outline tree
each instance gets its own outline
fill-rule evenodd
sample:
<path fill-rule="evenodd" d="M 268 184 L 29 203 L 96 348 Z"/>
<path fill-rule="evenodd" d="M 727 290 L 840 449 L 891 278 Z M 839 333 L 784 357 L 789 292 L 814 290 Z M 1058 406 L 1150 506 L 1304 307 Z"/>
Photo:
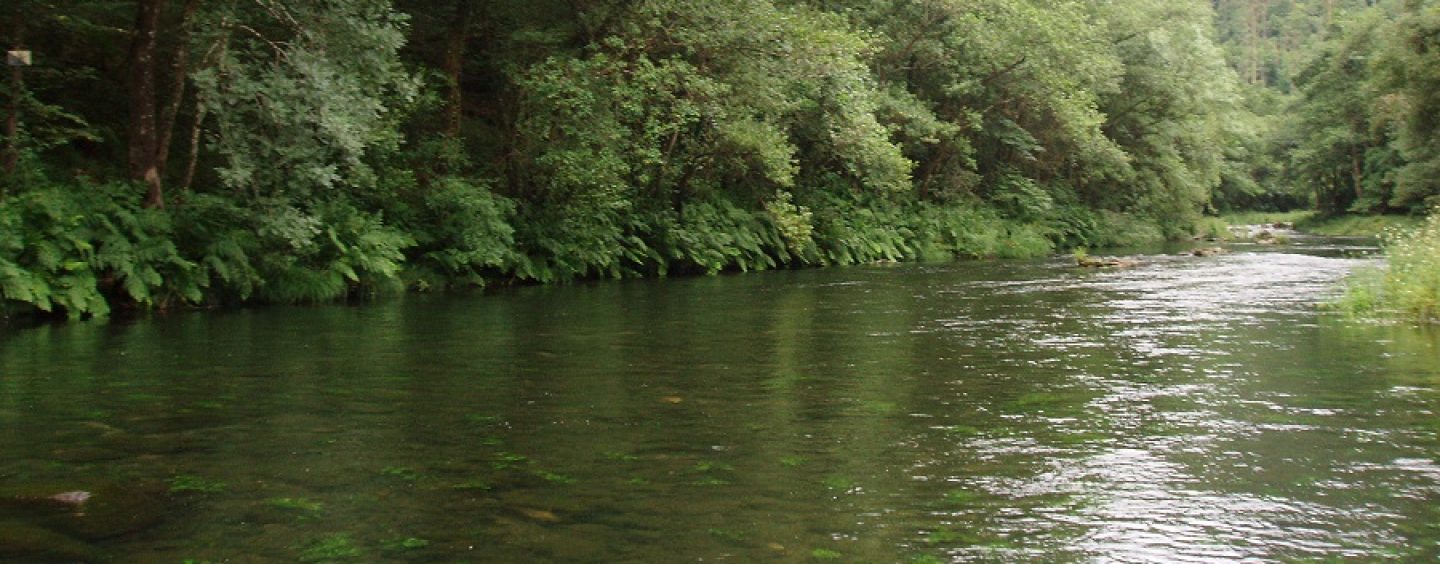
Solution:
<path fill-rule="evenodd" d="M 1425 210 L 1440 204 L 1440 130 L 1440 64 L 1440 5 L 1418 0 L 1406 0 L 1400 16 L 1386 32 L 1388 39 L 1376 62 L 1379 80 L 1387 92 L 1379 101 L 1385 113 L 1398 119 L 1397 148 L 1406 163 L 1399 168 L 1394 194 L 1388 203 L 1395 207 Z"/>

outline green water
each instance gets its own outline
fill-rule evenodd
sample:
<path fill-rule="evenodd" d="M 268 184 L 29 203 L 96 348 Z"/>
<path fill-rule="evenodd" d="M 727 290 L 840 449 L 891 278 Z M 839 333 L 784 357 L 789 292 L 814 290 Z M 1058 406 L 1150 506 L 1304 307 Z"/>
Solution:
<path fill-rule="evenodd" d="M 1139 269 L 1080 272 L 1067 260 L 866 267 L 522 289 L 482 296 L 414 296 L 372 304 L 176 314 L 138 321 L 44 326 L 0 333 L 0 560 L 186 561 L 816 561 L 889 562 L 1079 560 L 1159 561 L 1436 558 L 1440 548 L 1440 340 L 1430 332 L 1326 318 L 1315 309 L 1345 273 L 1368 262 L 1335 245 L 1313 241 L 1282 249 L 1245 248 L 1211 259 L 1152 256 Z M 79 505 L 46 499 L 69 490 L 93 493 Z"/>

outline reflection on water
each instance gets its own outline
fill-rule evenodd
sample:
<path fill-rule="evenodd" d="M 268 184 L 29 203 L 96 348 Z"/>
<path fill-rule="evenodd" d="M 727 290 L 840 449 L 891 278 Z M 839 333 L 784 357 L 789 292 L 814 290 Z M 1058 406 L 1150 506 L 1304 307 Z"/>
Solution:
<path fill-rule="evenodd" d="M 1280 249 L 1244 248 L 1215 258 L 1152 256 L 1134 270 L 1078 271 L 1062 260 L 855 268 L 524 289 L 482 297 L 417 297 L 360 307 L 281 308 L 174 316 L 126 324 L 77 324 L 11 332 L 0 347 L 0 558 L 294 561 L 570 561 L 779 560 L 906 561 L 1076 559 L 1132 561 L 1435 558 L 1440 486 L 1440 346 L 1432 333 L 1321 317 L 1314 307 L 1359 260 L 1355 243 L 1316 240 Z M 50 498 L 74 490 L 95 494 L 79 506 Z"/>

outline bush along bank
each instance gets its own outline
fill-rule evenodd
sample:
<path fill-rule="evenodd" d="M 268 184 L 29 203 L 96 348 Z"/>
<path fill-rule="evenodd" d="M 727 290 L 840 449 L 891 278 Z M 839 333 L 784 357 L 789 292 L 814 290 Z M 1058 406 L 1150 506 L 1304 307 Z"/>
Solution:
<path fill-rule="evenodd" d="M 1440 324 L 1440 210 L 1436 210 L 1416 229 L 1393 229 L 1383 235 L 1383 250 L 1387 264 L 1382 268 L 1367 270 L 1356 274 L 1348 281 L 1345 294 L 1332 305 L 1336 308 L 1351 315 L 1397 320 L 1419 324 Z"/>
<path fill-rule="evenodd" d="M 801 206 L 785 195 L 748 209 L 724 197 L 688 203 L 682 209 L 622 210 L 582 219 L 552 210 L 521 210 L 511 200 L 454 180 L 407 204 L 365 208 L 352 199 L 325 200 L 305 207 L 239 205 L 229 199 L 195 193 L 164 212 L 143 208 L 129 185 L 54 186 L 8 195 L 0 208 L 0 293 L 11 316 L 30 313 L 78 318 L 108 315 L 112 310 L 319 302 L 414 290 L 524 283 L 561 283 L 582 279 L 681 275 L 901 261 L 1040 257 L 1074 246 L 1100 247 L 1156 241 L 1162 231 L 1151 222 L 1115 213 L 1067 207 L 1027 221 L 1009 218 L 980 202 L 941 204 L 822 194 Z"/>

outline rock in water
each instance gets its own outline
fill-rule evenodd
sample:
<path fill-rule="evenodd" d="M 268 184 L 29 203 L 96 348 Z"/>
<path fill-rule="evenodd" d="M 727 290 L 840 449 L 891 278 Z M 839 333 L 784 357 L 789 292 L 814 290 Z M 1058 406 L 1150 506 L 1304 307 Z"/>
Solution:
<path fill-rule="evenodd" d="M 1084 268 L 1132 268 L 1140 265 L 1141 261 L 1134 259 L 1111 257 L 1102 257 L 1082 256 L 1077 258 L 1077 266 Z"/>
<path fill-rule="evenodd" d="M 63 504 L 72 510 L 51 516 L 43 521 L 44 526 L 84 539 L 95 540 L 125 535 L 149 528 L 161 522 L 167 510 L 165 488 L 156 484 L 110 484 L 87 491 L 72 491 L 53 495 L 48 498 L 52 503 Z"/>
<path fill-rule="evenodd" d="M 91 493 L 84 491 L 69 491 L 49 496 L 49 499 L 66 504 L 78 506 L 83 504 L 91 498 Z"/>
<path fill-rule="evenodd" d="M 0 522 L 0 561 L 29 562 L 98 562 L 102 560 L 102 553 L 89 544 L 71 537 L 27 523 L 11 521 Z"/>
<path fill-rule="evenodd" d="M 518 507 L 520 508 L 515 508 L 515 512 L 531 520 L 544 523 L 556 523 L 560 522 L 560 518 L 554 513 L 550 511 L 531 508 Z"/>

